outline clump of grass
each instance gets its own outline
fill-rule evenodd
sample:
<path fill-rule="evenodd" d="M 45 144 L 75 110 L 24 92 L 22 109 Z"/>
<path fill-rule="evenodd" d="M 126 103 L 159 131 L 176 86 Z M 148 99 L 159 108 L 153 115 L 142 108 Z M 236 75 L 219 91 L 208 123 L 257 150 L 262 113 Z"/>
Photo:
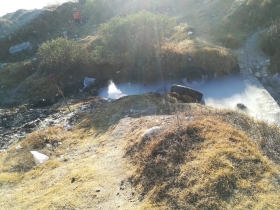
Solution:
<path fill-rule="evenodd" d="M 1 158 L 2 160 L 0 164 L 1 168 L 0 172 L 3 173 L 3 172 L 7 173 L 16 172 L 24 172 L 28 171 L 34 167 L 35 163 L 32 155 L 29 151 L 35 150 L 41 152 L 46 155 L 52 156 L 53 152 L 52 150 L 59 146 L 57 142 L 62 142 L 65 138 L 65 136 L 61 135 L 62 131 L 60 128 L 50 127 L 46 130 L 42 130 L 34 132 L 21 142 L 17 144 L 20 145 L 20 150 L 15 147 L 10 148 L 7 152 L 1 154 Z M 51 145 L 51 149 L 47 147 L 47 144 Z"/>
<path fill-rule="evenodd" d="M 95 112 L 90 115 L 91 117 L 85 118 L 83 122 L 78 127 L 87 130 L 93 128 L 95 129 L 97 133 L 104 133 L 111 126 L 117 123 L 121 119 L 127 116 L 132 117 L 137 117 L 149 115 L 153 115 L 162 112 L 159 110 L 164 110 L 169 109 L 169 102 L 176 103 L 178 100 L 174 97 L 170 95 L 161 95 L 152 93 L 150 94 L 146 94 L 124 97 L 119 99 L 111 103 L 102 103 L 102 107 L 98 108 Z"/>
<path fill-rule="evenodd" d="M 189 26 L 190 25 L 184 24 L 180 24 L 180 25 L 175 27 L 174 29 L 174 33 L 172 37 L 172 41 L 176 41 L 178 42 L 188 39 L 192 39 L 193 37 L 193 35 L 192 34 L 188 34 L 189 31 L 194 32 L 195 30 L 194 28 Z"/>
<path fill-rule="evenodd" d="M 22 175 L 18 173 L 0 173 L 0 188 L 2 185 L 11 184 L 16 184 L 21 181 L 22 177 Z"/>
<path fill-rule="evenodd" d="M 221 77 L 238 71 L 238 64 L 236 56 L 231 53 L 230 51 L 225 48 L 213 45 L 211 45 L 195 40 L 186 40 L 178 44 L 170 43 L 165 43 L 162 48 L 162 59 L 165 64 L 165 71 L 167 74 L 168 69 L 172 69 L 176 72 L 171 72 L 175 74 L 180 75 L 182 71 L 192 66 L 200 67 L 206 71 L 205 74 L 210 75 L 215 75 Z"/>
<path fill-rule="evenodd" d="M 273 124 L 268 124 L 262 121 L 255 121 L 247 116 L 235 113 L 236 112 L 228 111 L 223 112 L 225 113 L 221 113 L 225 120 L 237 129 L 246 133 L 250 138 L 256 142 L 263 153 L 265 155 L 271 160 L 278 164 L 280 163 L 280 156 L 279 158 L 280 150 L 280 131 L 278 126 Z"/>
<path fill-rule="evenodd" d="M 225 121 L 222 116 L 209 114 L 204 114 L 200 116 L 193 113 L 195 117 L 193 121 L 169 124 L 167 129 L 163 128 L 162 132 L 150 137 L 138 137 L 132 146 L 128 148 L 128 155 L 137 168 L 134 174 L 131 178 L 133 184 L 152 201 L 156 205 L 165 205 L 175 209 L 208 209 L 231 208 L 244 209 L 253 208 L 278 207 L 280 198 L 278 192 L 280 188 L 279 181 L 279 168 L 264 156 L 257 144 L 253 141 L 243 132 L 235 128 Z"/>

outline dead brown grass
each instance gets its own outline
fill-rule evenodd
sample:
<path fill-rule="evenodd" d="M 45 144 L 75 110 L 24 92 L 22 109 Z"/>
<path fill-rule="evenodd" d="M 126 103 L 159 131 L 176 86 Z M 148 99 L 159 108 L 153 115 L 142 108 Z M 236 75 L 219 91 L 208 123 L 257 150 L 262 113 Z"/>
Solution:
<path fill-rule="evenodd" d="M 101 106 L 94 112 L 88 116 L 80 123 L 78 127 L 83 130 L 87 131 L 87 132 L 93 128 L 97 133 L 97 135 L 106 132 L 109 128 L 111 126 L 117 123 L 121 119 L 125 117 L 130 117 L 137 118 L 143 116 L 171 113 L 173 112 L 175 107 L 173 105 L 179 102 L 185 102 L 190 103 L 195 101 L 192 98 L 179 96 L 178 94 L 174 93 L 167 93 L 162 95 L 154 93 L 149 93 L 151 94 L 146 94 L 124 97 L 110 103 L 105 103 Z"/>
<path fill-rule="evenodd" d="M 16 145 L 21 147 L 18 150 L 15 146 L 3 153 L 1 153 L 1 158 L 2 160 L 0 164 L 0 171 L 6 173 L 23 173 L 28 171 L 32 169 L 35 165 L 33 157 L 30 151 L 36 150 L 48 156 L 53 156 L 54 152 L 59 145 L 58 142 L 62 143 L 66 138 L 65 134 L 62 129 L 54 127 L 51 127 L 35 132 L 31 134 L 22 142 Z M 48 149 L 47 144 L 51 146 Z"/>
<path fill-rule="evenodd" d="M 50 127 L 32 134 L 25 139 L 4 152 L 0 153 L 0 197 L 4 198 L 0 202 L 4 208 L 21 209 L 95 209 L 96 206 L 104 208 L 108 205 L 115 205 L 115 201 L 131 203 L 118 194 L 122 180 L 129 180 L 134 185 L 129 191 L 135 191 L 136 199 L 140 206 L 130 209 L 259 209 L 263 208 L 276 209 L 279 205 L 279 141 L 280 133 L 278 128 L 257 121 L 233 111 L 223 111 L 195 104 L 184 104 L 176 103 L 177 99 L 170 95 L 162 95 L 148 94 L 139 96 L 125 97 L 112 103 L 104 103 L 96 99 L 92 99 L 95 112 L 85 112 L 78 115 L 80 122 L 73 131 L 68 132 L 58 127 Z M 51 157 L 46 163 L 35 166 L 30 150 L 36 150 Z M 141 134 L 147 129 L 155 126 L 162 126 L 161 132 L 153 136 L 141 138 Z M 57 141 L 63 143 L 57 147 L 54 146 Z M 20 143 L 21 149 L 14 148 Z M 97 194 L 96 189 L 102 189 Z M 49 148 L 47 144 L 54 145 Z"/>
<path fill-rule="evenodd" d="M 166 65 L 166 68 L 169 69 L 181 70 L 191 66 L 196 66 L 206 70 L 208 75 L 215 74 L 219 77 L 238 72 L 238 62 L 236 56 L 229 51 L 225 48 L 213 45 L 208 44 L 198 40 L 186 40 L 176 44 L 172 43 L 167 43 L 162 47 L 163 61 Z"/>
<path fill-rule="evenodd" d="M 183 122 L 179 124 L 175 121 L 167 126 L 162 133 L 146 138 L 138 137 L 129 149 L 128 154 L 132 161 L 137 167 L 137 169 L 132 177 L 132 183 L 155 204 L 167 206 L 172 209 L 245 209 L 271 208 L 275 209 L 280 206 L 279 187 L 279 166 L 274 165 L 271 161 L 264 156 L 258 144 L 250 139 L 246 133 L 236 129 L 226 121 L 226 118 L 221 115 L 209 112 L 202 115 L 194 114 L 195 120 L 188 122 Z"/>

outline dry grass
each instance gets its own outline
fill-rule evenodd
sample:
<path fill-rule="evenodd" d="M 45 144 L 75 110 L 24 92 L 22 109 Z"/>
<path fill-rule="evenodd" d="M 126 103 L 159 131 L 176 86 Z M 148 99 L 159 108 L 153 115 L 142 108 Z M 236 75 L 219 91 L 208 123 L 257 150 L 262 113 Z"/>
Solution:
<path fill-rule="evenodd" d="M 91 186 L 96 185 L 96 167 L 92 167 L 92 160 L 90 156 L 75 162 L 75 157 L 89 151 L 90 146 L 95 144 L 90 137 L 85 141 L 81 141 L 84 137 L 79 135 L 79 132 L 68 132 L 56 127 L 50 127 L 33 133 L 21 142 L 4 152 L 0 154 L 1 158 L 0 169 L 0 184 L 2 187 L 2 193 L 4 193 L 1 197 L 6 199 L 0 202 L 3 208 L 14 209 L 69 209 L 84 208 L 88 209 L 92 200 L 96 197 L 95 190 Z M 51 158 L 45 163 L 37 166 L 36 167 L 31 152 L 33 149 L 49 156 Z M 16 192 L 11 189 L 17 188 Z M 47 147 L 48 143 L 52 147 Z M 20 145 L 20 149 L 15 148 Z M 85 198 L 88 202 L 83 202 Z M 10 190 L 14 191 L 11 194 Z"/>
<path fill-rule="evenodd" d="M 117 196 L 110 187 L 114 184 L 118 185 L 122 178 L 121 174 L 130 171 L 126 168 L 130 165 L 121 164 L 125 169 L 116 167 L 117 172 L 108 169 L 114 167 L 119 162 L 111 164 L 112 159 L 107 159 L 108 150 L 114 152 L 114 150 L 110 149 L 111 141 L 106 133 L 99 137 L 95 135 L 96 130 L 95 125 L 91 124 L 89 130 L 81 129 L 75 129 L 70 132 L 57 127 L 50 127 L 34 133 L 4 152 L 0 153 L 0 175 L 1 197 L 0 201 L 2 208 L 16 209 L 94 209 L 100 203 L 111 200 L 107 193 L 111 196 Z M 30 150 L 36 150 L 51 157 L 48 161 L 43 164 L 35 166 Z M 85 113 L 81 113 L 78 118 L 93 117 Z M 98 113 L 99 106 L 105 108 L 97 99 L 96 110 Z M 115 136 L 112 142 L 122 148 L 119 142 L 114 142 Z M 117 154 L 116 158 L 122 159 L 122 155 Z M 19 144 L 22 149 L 15 149 Z M 101 192 L 95 191 L 101 188 Z M 47 146 L 47 144 L 52 145 L 52 147 Z M 109 132 L 113 132 L 111 128 Z M 61 142 L 61 144 L 55 145 Z"/>
<path fill-rule="evenodd" d="M 0 164 L 0 171 L 3 172 L 13 173 L 16 172 L 21 173 L 26 172 L 32 169 L 35 165 L 34 160 L 30 151 L 36 150 L 46 155 L 51 156 L 55 153 L 54 152 L 59 145 L 58 143 L 61 142 L 61 143 L 66 139 L 66 135 L 62 129 L 54 127 L 49 127 L 49 128 L 38 131 L 31 134 L 23 141 L 19 143 L 5 152 L 0 154 L 2 160 Z M 47 146 L 47 144 L 52 146 L 49 149 Z M 21 148 L 19 149 L 16 148 L 19 144 Z"/>
<path fill-rule="evenodd" d="M 87 132 L 93 128 L 99 134 L 106 132 L 109 128 L 111 126 L 118 123 L 120 119 L 127 117 L 131 117 L 136 118 L 143 116 L 154 115 L 168 113 L 172 113 L 172 110 L 174 110 L 174 104 L 181 101 L 188 102 L 194 102 L 193 99 L 186 97 L 181 97 L 174 93 L 168 93 L 163 95 L 152 93 L 146 94 L 124 97 L 110 103 L 105 103 L 94 112 L 88 116 L 80 123 L 79 127 Z"/>
<path fill-rule="evenodd" d="M 186 40 L 176 44 L 172 43 L 167 43 L 162 47 L 163 61 L 166 65 L 165 67 L 168 69 L 176 69 L 181 70 L 190 66 L 196 66 L 206 70 L 209 75 L 214 74 L 214 73 L 218 76 L 223 76 L 228 75 L 237 71 L 238 69 L 238 62 L 236 56 L 226 49 L 222 47 L 211 45 L 199 40 Z"/>
<path fill-rule="evenodd" d="M 131 139 L 133 143 L 128 149 L 128 155 L 136 165 L 137 169 L 132 177 L 132 183 L 155 204 L 161 206 L 167 206 L 172 209 L 245 209 L 271 208 L 275 209 L 280 206 L 279 187 L 279 166 L 277 166 L 264 156 L 262 151 L 258 144 L 248 137 L 248 135 L 242 131 L 238 130 L 232 125 L 227 122 L 228 119 L 221 114 L 213 113 L 209 110 L 198 115 L 198 112 L 193 111 L 194 120 L 187 122 L 183 119 L 179 125 L 177 120 L 165 127 L 163 132 L 154 136 L 146 138 L 140 138 L 141 131 L 138 133 L 138 137 L 133 136 L 135 140 Z M 251 120 L 244 118 L 257 127 L 259 125 Z M 276 136 L 279 145 L 279 129 Z M 279 155 L 278 149 L 274 149 L 274 152 Z M 235 113 L 236 117 L 242 118 L 243 117 Z M 188 114 L 184 113 L 183 118 Z"/>
<path fill-rule="evenodd" d="M 280 136 L 279 129 L 261 122 L 256 122 L 252 119 L 236 112 L 222 111 L 196 104 L 179 104 L 172 95 L 162 95 L 149 94 L 137 96 L 126 97 L 110 103 L 103 103 L 99 100 L 95 99 L 91 101 L 95 109 L 93 113 L 87 112 L 79 114 L 80 123 L 73 131 L 68 132 L 58 127 L 50 127 L 34 133 L 4 152 L 0 153 L 0 180 L 1 190 L 0 194 L 2 207 L 10 209 L 91 209 L 111 207 L 122 202 L 121 208 L 132 204 L 121 189 L 123 180 L 129 180 L 135 186 L 128 190 L 134 193 L 137 204 L 129 209 L 256 209 L 265 208 L 276 209 L 279 205 L 279 148 Z M 46 163 L 35 166 L 30 150 L 36 150 L 51 157 Z M 155 126 L 162 126 L 162 132 L 150 137 L 140 138 L 141 134 L 147 129 Z M 21 144 L 21 149 L 14 148 Z M 57 142 L 63 143 L 56 147 Z M 53 145 L 50 149 L 47 144 Z M 101 192 L 95 191 L 101 188 Z"/>

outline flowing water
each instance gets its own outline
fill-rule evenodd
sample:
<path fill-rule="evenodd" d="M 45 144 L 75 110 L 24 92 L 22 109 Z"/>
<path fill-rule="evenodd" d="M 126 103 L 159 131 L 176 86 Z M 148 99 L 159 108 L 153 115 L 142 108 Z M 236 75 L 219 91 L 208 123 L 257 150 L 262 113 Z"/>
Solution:
<path fill-rule="evenodd" d="M 205 104 L 212 107 L 225 109 L 238 110 L 237 105 L 239 102 L 247 107 L 246 112 L 249 116 L 255 117 L 257 119 L 261 119 L 268 122 L 277 122 L 276 116 L 264 116 L 262 113 L 262 107 L 258 106 L 257 100 L 261 100 L 262 96 L 260 91 L 257 91 L 255 87 L 244 83 L 243 79 L 239 76 L 230 76 L 230 77 L 219 79 L 214 79 L 209 81 L 205 81 L 189 83 L 184 79 L 175 81 L 166 81 L 158 83 L 151 85 L 144 85 L 137 83 L 132 84 L 130 83 L 116 85 L 111 81 L 108 87 L 99 92 L 99 96 L 104 98 L 111 99 L 117 99 L 123 96 L 130 95 L 135 95 L 163 90 L 170 91 L 172 84 L 176 84 L 183 85 L 190 87 L 203 93 L 203 97 Z"/>

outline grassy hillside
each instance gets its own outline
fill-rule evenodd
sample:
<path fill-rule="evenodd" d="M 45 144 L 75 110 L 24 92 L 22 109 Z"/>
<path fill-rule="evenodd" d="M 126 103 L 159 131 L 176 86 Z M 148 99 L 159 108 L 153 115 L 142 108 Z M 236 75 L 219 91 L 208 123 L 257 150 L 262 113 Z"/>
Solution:
<path fill-rule="evenodd" d="M 159 96 L 149 94 L 123 98 L 111 104 L 93 99 L 86 101 L 96 108 L 93 112 L 81 112 L 76 115 L 77 123 L 73 131 L 65 131 L 62 125 L 46 128 L 32 134 L 0 155 L 0 164 L 1 206 L 5 208 L 22 209 L 22 208 L 43 209 L 57 208 L 62 209 L 74 209 L 78 208 L 89 209 L 101 208 L 164 209 L 234 209 L 250 209 L 269 208 L 276 209 L 279 205 L 279 144 L 279 129 L 254 120 L 236 112 L 220 111 L 199 105 L 189 104 L 180 104 L 170 95 Z M 36 150 L 51 157 L 46 163 L 35 166 L 33 158 L 30 151 Z M 150 136 L 142 133 L 155 126 L 161 126 L 160 132 Z M 132 107 L 140 112 L 130 111 Z M 81 103 L 73 106 L 80 107 Z"/>
<path fill-rule="evenodd" d="M 75 78 L 90 77 L 112 79 L 116 82 L 136 82 L 151 83 L 163 78 L 176 78 L 189 75 L 192 80 L 192 73 L 187 72 L 189 67 L 203 68 L 202 74 L 223 76 L 238 71 L 238 66 L 236 56 L 228 50 L 200 39 L 196 34 L 189 35 L 188 31 L 194 29 L 186 24 L 178 25 L 178 21 L 171 14 L 154 14 L 152 8 L 158 11 L 166 12 L 167 6 L 159 4 L 145 8 L 149 11 L 141 11 L 142 7 L 138 8 L 135 13 L 130 9 L 136 6 L 127 3 L 125 7 L 118 5 L 114 10 L 111 6 L 98 20 L 96 11 L 105 10 L 106 5 L 111 5 L 108 1 L 89 1 L 84 5 L 69 3 L 58 6 L 54 6 L 42 11 L 20 11 L 3 17 L 15 24 L 24 24 L 8 37 L 1 39 L 2 45 L 0 56 L 2 62 L 12 62 L 18 65 L 17 69 L 21 69 L 20 62 L 33 62 L 30 78 L 24 77 L 27 81 L 17 81 L 27 89 L 29 94 L 23 95 L 21 100 L 11 98 L 7 101 L 3 99 L 2 104 L 15 105 L 29 100 L 33 100 L 37 97 L 51 97 L 58 92 L 53 86 L 46 86 L 48 73 L 56 73 L 56 80 L 64 83 L 71 83 L 65 75 L 69 75 Z M 19 41 L 30 41 L 33 47 L 31 51 L 19 53 L 12 56 L 7 52 L 11 45 L 21 43 Z M 72 20 L 72 10 L 76 6 L 82 13 L 83 26 L 77 27 Z M 8 64 L 1 73 L 3 78 L 9 77 Z M 11 80 L 5 81 L 6 87 L 14 87 Z M 62 34 L 65 29 L 68 33 L 68 37 L 63 39 Z M 121 16 L 110 19 L 116 14 Z M 120 74 L 116 74 L 116 69 L 120 70 Z M 35 63 L 32 58 L 39 58 Z M 94 14 L 88 13 L 91 8 Z M 91 25 L 99 23 L 99 27 Z M 74 41 L 77 37 L 80 41 Z M 46 87 L 38 89 L 39 86 Z M 36 45 L 40 43 L 40 48 Z"/>
<path fill-rule="evenodd" d="M 270 73 L 275 74 L 275 73 L 279 73 L 280 69 L 280 63 L 279 59 L 280 55 L 279 41 L 280 35 L 279 31 L 280 27 L 280 19 L 279 19 L 274 22 L 274 23 L 269 29 L 267 32 L 261 34 L 261 37 L 259 41 L 259 44 L 263 51 L 264 52 L 271 56 L 271 66 L 269 67 Z"/>
<path fill-rule="evenodd" d="M 2 33 L 0 55 L 0 62 L 8 62 L 14 65 L 21 65 L 17 62 L 30 62 L 35 56 L 40 58 L 33 67 L 35 75 L 27 82 L 29 89 L 39 85 L 31 82 L 35 79 L 37 81 L 46 80 L 46 76 L 50 73 L 57 73 L 57 79 L 67 83 L 65 74 L 74 75 L 79 72 L 80 77 L 89 76 L 93 77 L 110 78 L 117 82 L 132 81 L 140 81 L 146 83 L 150 83 L 162 78 L 178 77 L 194 74 L 186 71 L 189 67 L 203 68 L 204 74 L 222 76 L 238 71 L 237 59 L 228 47 L 235 49 L 240 47 L 248 34 L 255 29 L 270 26 L 278 17 L 279 3 L 275 1 L 258 0 L 235 1 L 231 0 L 226 2 L 218 0 L 206 1 L 181 0 L 177 2 L 171 0 L 154 2 L 149 0 L 143 2 L 137 1 L 130 2 L 125 0 L 117 2 L 106 0 L 88 0 L 85 4 L 67 3 L 60 6 L 52 6 L 43 10 L 30 11 L 22 10 L 3 16 L 1 20 Z M 32 51 L 20 53 L 11 56 L 8 51 L 9 47 L 29 40 L 33 48 Z M 38 96 L 43 97 L 49 97 L 57 93 L 52 87 L 50 90 L 42 89 L 42 92 L 30 93 L 24 100 L 31 99 Z M 76 27 L 73 22 L 72 15 L 73 8 L 78 8 L 82 15 L 83 27 Z M 276 58 L 272 59 L 271 72 L 276 72 L 278 68 L 276 56 L 264 48 L 270 48 L 271 44 L 267 40 L 262 48 Z M 61 38 L 63 30 L 68 32 L 67 49 Z M 8 77 L 7 70 L 1 72 L 3 78 Z M 83 40 L 77 42 L 71 40 L 77 37 Z M 119 69 L 121 73 L 116 76 L 115 69 Z M 12 87 L 12 83 L 6 82 L 7 87 Z M 169 22 L 169 26 L 165 25 L 164 21 Z M 50 62 L 51 57 L 57 58 Z M 72 55 L 68 59 L 67 53 Z M 187 33 L 192 30 L 192 35 Z M 158 15 L 151 15 L 158 12 Z M 39 43 L 42 47 L 38 48 Z"/>
<path fill-rule="evenodd" d="M 121 98 L 111 102 L 92 96 L 81 96 L 67 99 L 73 112 L 69 114 L 63 100 L 51 107 L 51 111 L 60 114 L 63 120 L 54 126 L 45 122 L 44 127 L 17 141 L 8 149 L 0 152 L 0 204 L 3 209 L 269 209 L 278 209 L 280 205 L 280 132 L 278 127 L 248 117 L 240 111 L 217 110 L 213 108 L 196 104 L 189 98 L 170 93 L 162 94 L 153 93 Z M 191 0 L 138 0 L 134 1 L 124 0 L 87 0 L 85 4 L 67 3 L 33 11 L 22 10 L 3 16 L 0 20 L 0 63 L 7 63 L 0 70 L 0 107 L 7 106 L 1 122 L 14 112 L 20 112 L 27 109 L 23 106 L 18 106 L 40 98 L 50 98 L 59 92 L 56 85 L 62 88 L 64 84 L 80 87 L 84 77 L 112 79 L 117 82 L 139 82 L 146 84 L 162 79 L 187 77 L 191 79 L 198 79 L 202 75 L 215 76 L 226 76 L 239 70 L 238 63 L 234 50 L 239 48 L 250 33 L 261 28 L 270 28 L 267 33 L 262 34 L 259 45 L 271 56 L 271 73 L 279 72 L 279 0 L 203 0 L 199 1 Z M 31 51 L 10 55 L 8 50 L 11 46 L 29 40 L 33 47 Z M 48 161 L 37 166 L 30 151 L 38 151 L 51 157 Z M 83 25 L 77 27 L 73 21 L 72 12 L 75 7 L 81 12 Z M 145 134 L 152 127 L 156 132 L 149 135 Z M 89 109 L 80 111 L 84 104 L 89 105 Z M 69 129 L 66 124 L 70 122 L 75 126 Z M 68 32 L 68 37 L 61 37 L 64 31 Z M 54 79 L 48 78 L 51 73 L 55 73 Z"/>

